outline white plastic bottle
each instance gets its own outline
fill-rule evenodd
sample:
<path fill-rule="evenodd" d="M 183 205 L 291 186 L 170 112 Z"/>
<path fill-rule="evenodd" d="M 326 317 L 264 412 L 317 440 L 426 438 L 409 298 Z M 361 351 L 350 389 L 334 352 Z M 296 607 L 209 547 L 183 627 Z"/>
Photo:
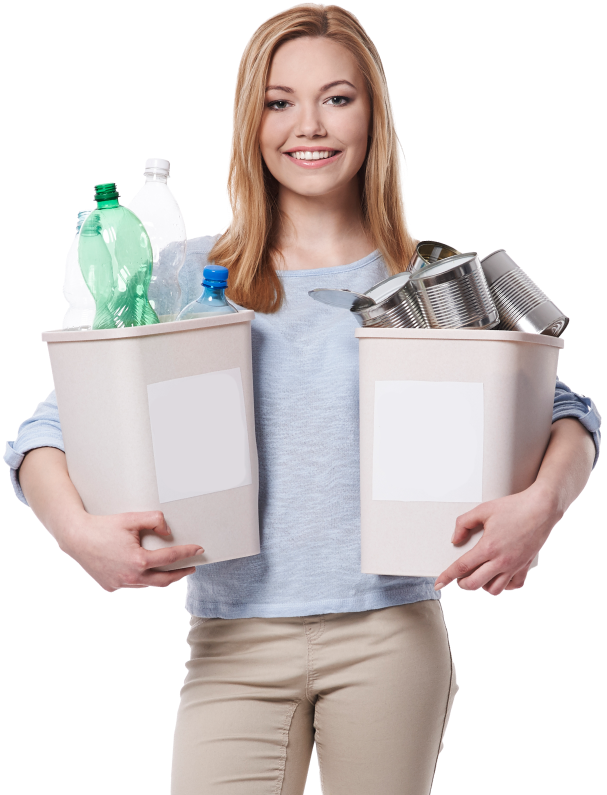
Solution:
<path fill-rule="evenodd" d="M 91 328 L 93 323 L 96 310 L 95 302 L 84 280 L 78 261 L 78 245 L 80 230 L 84 221 L 91 211 L 87 210 L 78 213 L 76 235 L 69 250 L 67 258 L 63 292 L 69 307 L 64 317 L 63 324 L 63 329 L 74 329 Z"/>
<path fill-rule="evenodd" d="M 147 160 L 144 174 L 147 181 L 128 206 L 143 223 L 149 235 L 153 250 L 153 268 L 152 277 L 148 290 L 148 298 L 161 323 L 175 320 L 180 310 L 181 292 L 178 276 L 185 259 L 186 249 L 186 235 L 185 226 L 178 206 L 167 185 L 171 163 L 167 160 L 154 158 Z"/>

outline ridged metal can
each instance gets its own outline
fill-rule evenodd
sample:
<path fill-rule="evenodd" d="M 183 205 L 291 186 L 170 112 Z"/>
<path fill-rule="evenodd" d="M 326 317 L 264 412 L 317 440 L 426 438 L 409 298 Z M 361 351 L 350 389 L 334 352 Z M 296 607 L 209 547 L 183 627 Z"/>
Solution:
<path fill-rule="evenodd" d="M 502 248 L 485 257 L 481 263 L 491 294 L 499 312 L 500 320 L 499 328 L 505 330 L 541 334 L 559 337 L 568 325 L 569 320 L 543 292 L 509 256 Z"/>
<path fill-rule="evenodd" d="M 461 254 L 460 252 L 448 245 L 434 241 L 425 240 L 418 243 L 414 254 L 408 266 L 407 271 L 412 273 L 434 264 L 444 259 Z"/>
<path fill-rule="evenodd" d="M 413 273 L 409 283 L 413 293 L 417 296 L 425 324 L 430 328 L 441 329 L 475 328 L 482 329 L 493 329 L 499 322 L 499 314 L 493 300 L 480 262 L 476 253 L 469 253 L 447 258 Z"/>
<path fill-rule="evenodd" d="M 352 310 L 363 327 L 425 328 L 426 325 L 415 295 L 411 292 L 409 287 L 411 274 L 407 273 L 402 273 L 381 282 L 364 294 L 376 301 L 375 305 L 357 310 Z M 389 292 L 392 284 L 396 287 L 395 292 Z"/>

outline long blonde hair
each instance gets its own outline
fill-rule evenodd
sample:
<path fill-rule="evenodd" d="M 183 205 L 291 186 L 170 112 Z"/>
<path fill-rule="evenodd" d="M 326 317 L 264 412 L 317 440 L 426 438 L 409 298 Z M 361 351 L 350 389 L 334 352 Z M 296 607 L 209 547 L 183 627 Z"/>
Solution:
<path fill-rule="evenodd" d="M 230 269 L 228 296 L 238 304 L 265 313 L 275 312 L 280 308 L 283 297 L 282 285 L 275 268 L 277 251 L 273 239 L 279 212 L 277 201 L 277 185 L 262 159 L 259 142 L 259 130 L 264 108 L 267 79 L 273 55 L 282 43 L 300 37 L 325 37 L 346 47 L 355 58 L 365 79 L 371 103 L 371 135 L 366 159 L 359 173 L 363 221 L 370 236 L 382 254 L 390 273 L 395 274 L 406 269 L 415 248 L 406 226 L 400 190 L 397 142 L 384 70 L 376 48 L 356 18 L 342 7 L 305 4 L 292 8 L 273 17 L 260 26 L 247 45 L 239 67 L 234 108 L 234 128 L 228 186 L 233 213 L 232 224 L 209 252 L 209 260 Z"/>

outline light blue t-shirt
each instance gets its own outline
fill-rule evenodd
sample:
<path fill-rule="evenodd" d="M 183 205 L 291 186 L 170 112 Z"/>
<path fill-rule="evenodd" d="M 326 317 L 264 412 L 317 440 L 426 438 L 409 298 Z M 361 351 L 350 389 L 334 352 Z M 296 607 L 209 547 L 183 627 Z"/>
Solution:
<path fill-rule="evenodd" d="M 322 613 L 360 611 L 437 598 L 433 579 L 367 574 L 360 572 L 360 534 L 358 342 L 354 335 L 357 324 L 351 313 L 315 302 L 307 294 L 312 288 L 347 288 L 361 293 L 388 276 L 384 260 L 377 251 L 356 262 L 338 267 L 279 272 L 286 296 L 282 308 L 275 314 L 256 313 L 252 326 L 256 435 L 260 467 L 260 492 L 259 499 L 261 550 L 259 555 L 202 565 L 188 579 L 187 608 L 194 615 L 228 618 L 296 616 Z M 21 427 L 17 441 L 8 445 L 6 457 L 18 495 L 24 499 L 18 484 L 18 468 L 26 451 L 39 446 L 63 446 L 54 392 Z M 569 416 L 577 417 L 593 435 L 598 451 L 600 418 L 592 402 L 557 382 L 554 419 Z M 188 240 L 188 252 L 181 276 L 183 305 L 200 295 L 203 268 L 215 237 Z"/>

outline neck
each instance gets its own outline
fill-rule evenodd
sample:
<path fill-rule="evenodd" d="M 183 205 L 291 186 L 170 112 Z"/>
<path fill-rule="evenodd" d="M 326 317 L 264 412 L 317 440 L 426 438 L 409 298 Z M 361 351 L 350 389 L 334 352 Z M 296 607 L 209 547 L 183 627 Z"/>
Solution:
<path fill-rule="evenodd" d="M 306 196 L 296 193 L 281 185 L 279 189 L 278 204 L 281 216 L 276 233 L 276 245 L 283 259 L 278 261 L 277 266 L 287 270 L 298 270 L 337 266 L 350 263 L 362 258 L 372 252 L 375 246 L 364 226 L 357 178 L 347 185 L 329 194 L 318 196 Z"/>

